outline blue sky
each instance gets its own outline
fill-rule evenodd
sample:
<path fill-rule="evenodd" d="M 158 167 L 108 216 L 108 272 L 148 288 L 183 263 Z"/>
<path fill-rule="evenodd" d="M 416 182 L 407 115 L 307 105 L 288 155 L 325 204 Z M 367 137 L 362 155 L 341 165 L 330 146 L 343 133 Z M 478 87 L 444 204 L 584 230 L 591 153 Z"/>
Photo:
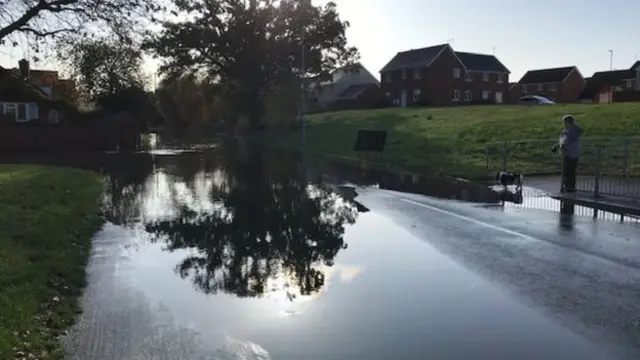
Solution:
<path fill-rule="evenodd" d="M 613 69 L 628 68 L 640 55 L 640 1 L 623 0 L 596 1 L 592 0 L 355 0 L 333 0 L 337 5 L 342 18 L 352 23 L 348 33 L 349 42 L 360 49 L 363 64 L 374 74 L 398 51 L 450 42 L 456 50 L 491 54 L 495 51 L 496 56 L 512 71 L 510 81 L 516 81 L 529 69 L 577 65 L 585 77 L 596 71 L 609 69 L 609 49 L 614 50 Z M 0 48 L 0 65 L 7 66 L 17 62 L 22 56 L 22 49 Z M 152 73 L 156 63 L 148 60 L 146 68 Z M 327 0 L 314 0 L 314 4 L 324 4 Z M 56 64 L 50 62 L 43 67 L 54 68 Z"/>

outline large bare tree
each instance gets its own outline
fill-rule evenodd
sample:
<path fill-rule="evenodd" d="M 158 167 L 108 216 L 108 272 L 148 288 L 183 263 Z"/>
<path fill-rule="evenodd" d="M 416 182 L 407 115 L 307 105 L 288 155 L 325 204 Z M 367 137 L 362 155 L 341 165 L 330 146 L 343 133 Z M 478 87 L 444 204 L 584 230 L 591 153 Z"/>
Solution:
<path fill-rule="evenodd" d="M 84 35 L 106 29 L 115 29 L 122 34 L 138 30 L 146 24 L 149 20 L 153 20 L 154 14 L 161 9 L 162 0 L 0 0 L 0 45 L 12 45 L 17 46 L 21 35 L 25 35 L 35 39 L 37 44 L 62 34 L 68 35 L 73 34 Z"/>

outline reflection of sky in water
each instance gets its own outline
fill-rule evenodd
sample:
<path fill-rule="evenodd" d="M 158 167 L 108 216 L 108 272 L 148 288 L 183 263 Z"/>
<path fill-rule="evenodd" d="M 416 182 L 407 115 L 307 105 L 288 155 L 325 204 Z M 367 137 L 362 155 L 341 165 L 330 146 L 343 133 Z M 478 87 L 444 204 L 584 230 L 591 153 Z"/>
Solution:
<path fill-rule="evenodd" d="M 196 173 L 188 184 L 178 178 L 163 171 L 157 171 L 149 177 L 143 186 L 143 191 L 136 196 L 143 222 L 170 221 L 180 216 L 180 210 L 185 208 L 202 215 L 211 215 L 231 221 L 233 214 L 224 207 L 224 202 L 216 200 L 216 194 L 223 195 L 229 192 L 231 188 L 230 179 L 223 170 L 217 169 L 209 173 L 201 171 Z M 364 270 L 359 266 L 336 264 L 329 266 L 321 264 L 311 264 L 311 268 L 324 274 L 324 284 L 317 292 L 310 294 L 302 294 L 294 273 L 281 268 L 279 272 L 267 280 L 263 297 L 274 303 L 278 312 L 290 316 L 301 311 L 299 306 L 291 306 L 307 303 L 322 296 L 330 287 L 332 282 L 338 281 L 344 283 L 350 282 Z M 157 244 L 148 244 L 153 235 L 146 233 L 142 224 L 136 224 L 131 230 L 135 232 L 136 242 L 135 248 L 139 251 L 143 250 L 138 261 L 157 261 L 159 256 L 170 256 L 177 271 L 177 263 L 186 258 L 193 256 L 207 256 L 196 249 L 173 249 L 170 254 L 158 253 L 149 258 L 143 254 L 151 247 L 157 248 Z M 354 206 L 336 194 L 328 192 L 310 183 L 306 188 L 307 196 L 329 206 L 320 215 L 320 222 L 336 222 L 341 208 Z M 247 257 L 246 269 L 250 268 L 253 260 Z M 218 269 L 215 276 L 223 276 L 222 270 Z M 191 275 L 198 275 L 192 269 Z M 267 234 L 267 242 L 271 235 Z M 162 245 L 163 250 L 167 245 Z M 308 240 L 313 243 L 313 239 Z"/>

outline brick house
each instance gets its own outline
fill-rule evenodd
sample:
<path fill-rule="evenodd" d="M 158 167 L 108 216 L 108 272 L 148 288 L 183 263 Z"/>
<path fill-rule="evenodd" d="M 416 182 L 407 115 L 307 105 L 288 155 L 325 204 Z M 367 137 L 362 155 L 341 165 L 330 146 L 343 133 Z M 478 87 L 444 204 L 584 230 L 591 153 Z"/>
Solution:
<path fill-rule="evenodd" d="M 12 118 L 17 122 L 27 122 L 37 119 L 45 119 L 57 123 L 60 108 L 68 108 L 74 104 L 78 96 L 73 81 L 60 79 L 57 71 L 39 70 L 30 70 L 28 61 L 20 60 L 18 69 L 10 69 L 0 68 L 0 116 Z M 64 99 L 69 102 L 69 106 L 57 106 L 66 104 L 56 103 L 57 99 Z"/>
<path fill-rule="evenodd" d="M 512 96 L 519 93 L 516 99 L 525 95 L 536 95 L 543 96 L 556 102 L 575 102 L 579 100 L 580 95 L 584 90 L 586 85 L 586 81 L 576 66 L 568 66 L 566 67 L 552 68 L 527 71 L 512 92 Z"/>
<path fill-rule="evenodd" d="M 584 90 L 580 95 L 580 100 L 598 103 L 607 103 L 614 102 L 616 95 L 613 93 L 632 92 L 636 92 L 640 91 L 640 61 L 632 65 L 629 69 L 608 71 L 595 72 L 592 77 L 588 79 L 587 84 Z"/>
<path fill-rule="evenodd" d="M 405 107 L 412 104 L 422 104 L 439 106 L 481 103 L 501 103 L 505 101 L 507 96 L 509 71 L 495 56 L 475 53 L 457 52 L 448 44 L 444 44 L 413 50 L 399 52 L 380 70 L 381 76 L 381 87 L 389 102 L 396 106 Z"/>

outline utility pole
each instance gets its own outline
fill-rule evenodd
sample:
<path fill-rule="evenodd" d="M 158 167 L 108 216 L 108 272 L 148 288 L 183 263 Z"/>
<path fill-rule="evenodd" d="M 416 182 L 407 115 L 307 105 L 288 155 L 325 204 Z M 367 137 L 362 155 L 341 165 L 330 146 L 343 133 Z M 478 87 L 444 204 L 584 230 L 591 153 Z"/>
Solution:
<path fill-rule="evenodd" d="M 614 51 L 612 50 L 608 50 L 610 54 L 610 71 L 614 70 L 613 69 L 613 57 Z"/>
<path fill-rule="evenodd" d="M 306 107 L 306 83 L 305 78 L 306 72 L 305 49 L 304 44 L 305 38 L 305 34 L 304 25 L 301 28 L 301 83 L 301 88 L 302 92 L 301 97 L 300 114 L 300 118 L 302 133 L 302 138 L 303 144 L 306 140 L 306 121 L 305 117 Z"/>

